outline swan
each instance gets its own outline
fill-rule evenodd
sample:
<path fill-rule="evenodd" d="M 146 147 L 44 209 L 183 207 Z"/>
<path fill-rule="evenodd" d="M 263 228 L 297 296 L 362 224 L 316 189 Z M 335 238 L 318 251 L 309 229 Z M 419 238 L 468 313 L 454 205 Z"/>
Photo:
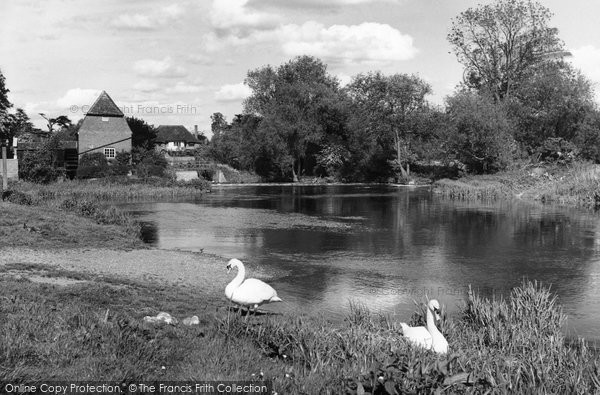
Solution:
<path fill-rule="evenodd" d="M 418 327 L 411 327 L 404 323 L 400 323 L 405 338 L 411 343 L 433 351 L 440 354 L 446 354 L 448 351 L 448 343 L 442 334 L 435 325 L 435 320 L 440 320 L 440 309 L 439 302 L 433 298 L 428 304 L 427 315 L 427 327 L 420 326 Z"/>
<path fill-rule="evenodd" d="M 277 293 L 271 286 L 260 280 L 252 278 L 245 280 L 245 268 L 242 262 L 237 259 L 231 259 L 227 265 L 228 274 L 232 268 L 237 267 L 238 271 L 236 277 L 225 287 L 225 296 L 232 302 L 242 306 L 248 306 L 248 313 L 253 306 L 256 314 L 256 309 L 263 304 L 275 302 L 282 302 Z"/>

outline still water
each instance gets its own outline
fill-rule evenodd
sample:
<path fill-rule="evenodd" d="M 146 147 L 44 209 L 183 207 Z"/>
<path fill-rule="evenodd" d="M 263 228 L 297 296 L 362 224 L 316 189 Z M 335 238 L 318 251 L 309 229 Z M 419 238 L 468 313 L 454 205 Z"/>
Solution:
<path fill-rule="evenodd" d="M 130 203 L 122 206 L 143 222 L 145 240 L 158 248 L 198 251 L 224 256 L 223 268 L 228 258 L 239 258 L 246 264 L 247 274 L 268 280 L 285 302 L 264 307 L 271 311 L 321 313 L 332 319 L 342 319 L 348 310 L 349 301 L 359 301 L 373 310 L 390 314 L 407 321 L 414 310 L 413 300 L 422 301 L 426 295 L 445 304 L 450 314 L 456 314 L 469 286 L 486 295 L 506 295 L 525 278 L 551 285 L 568 316 L 568 334 L 600 341 L 600 216 L 588 212 L 521 202 L 485 203 L 444 200 L 425 187 L 355 186 L 223 186 L 197 200 L 155 203 Z"/>

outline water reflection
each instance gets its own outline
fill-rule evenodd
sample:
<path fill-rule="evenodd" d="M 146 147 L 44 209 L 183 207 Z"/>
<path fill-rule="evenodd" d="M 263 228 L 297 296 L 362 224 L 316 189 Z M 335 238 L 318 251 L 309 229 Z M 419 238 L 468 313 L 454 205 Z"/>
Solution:
<path fill-rule="evenodd" d="M 176 248 L 207 252 L 245 260 L 249 272 L 257 276 L 267 276 L 286 302 L 268 308 L 289 311 L 303 310 L 339 319 L 347 312 L 348 300 L 359 300 L 373 309 L 408 318 L 413 310 L 413 300 L 422 300 L 425 295 L 439 298 L 454 312 L 470 285 L 487 295 L 502 295 L 526 278 L 539 280 L 553 286 L 571 319 L 572 332 L 592 339 L 598 336 L 594 329 L 600 318 L 594 306 L 599 302 L 600 257 L 598 216 L 576 211 L 516 202 L 493 204 L 470 203 L 442 200 L 427 188 L 399 189 L 383 186 L 278 186 L 274 187 L 225 187 L 195 201 L 133 204 L 125 206 L 148 224 L 148 240 L 160 248 Z"/>

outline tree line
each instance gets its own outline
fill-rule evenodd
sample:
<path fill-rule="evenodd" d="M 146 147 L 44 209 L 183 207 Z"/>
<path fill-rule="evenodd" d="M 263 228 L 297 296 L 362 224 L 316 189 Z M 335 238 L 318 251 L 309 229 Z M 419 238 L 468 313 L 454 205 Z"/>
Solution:
<path fill-rule="evenodd" d="M 277 67 L 268 65 L 248 72 L 245 82 L 252 94 L 244 101 L 243 112 L 228 122 L 220 112 L 211 116 L 212 137 L 208 151 L 213 158 L 239 169 L 253 171 L 270 180 L 297 180 L 302 176 L 319 176 L 348 181 L 407 181 L 415 170 L 431 169 L 433 165 L 476 173 L 497 172 L 520 160 L 553 160 L 568 161 L 578 158 L 600 162 L 600 113 L 595 102 L 592 83 L 568 62 L 569 53 L 558 35 L 558 30 L 550 26 L 551 11 L 539 3 L 529 0 L 503 0 L 492 4 L 470 8 L 454 18 L 447 38 L 455 55 L 464 68 L 464 78 L 442 106 L 431 105 L 426 98 L 432 93 L 431 86 L 417 75 L 397 73 L 388 76 L 376 71 L 357 74 L 344 88 L 327 70 L 327 65 L 315 57 L 299 56 Z"/>

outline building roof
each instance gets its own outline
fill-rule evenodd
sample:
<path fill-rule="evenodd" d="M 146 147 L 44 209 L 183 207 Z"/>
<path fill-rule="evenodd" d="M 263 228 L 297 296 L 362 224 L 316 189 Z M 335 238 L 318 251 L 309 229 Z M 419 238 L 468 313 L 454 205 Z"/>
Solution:
<path fill-rule="evenodd" d="M 107 91 L 103 91 L 87 112 L 86 115 L 100 116 L 119 117 L 125 116 L 115 103 L 106 92 Z"/>
<path fill-rule="evenodd" d="M 157 129 L 157 136 L 154 141 L 158 143 L 163 143 L 179 141 L 183 141 L 187 143 L 199 143 L 199 140 L 182 125 L 160 125 Z"/>

